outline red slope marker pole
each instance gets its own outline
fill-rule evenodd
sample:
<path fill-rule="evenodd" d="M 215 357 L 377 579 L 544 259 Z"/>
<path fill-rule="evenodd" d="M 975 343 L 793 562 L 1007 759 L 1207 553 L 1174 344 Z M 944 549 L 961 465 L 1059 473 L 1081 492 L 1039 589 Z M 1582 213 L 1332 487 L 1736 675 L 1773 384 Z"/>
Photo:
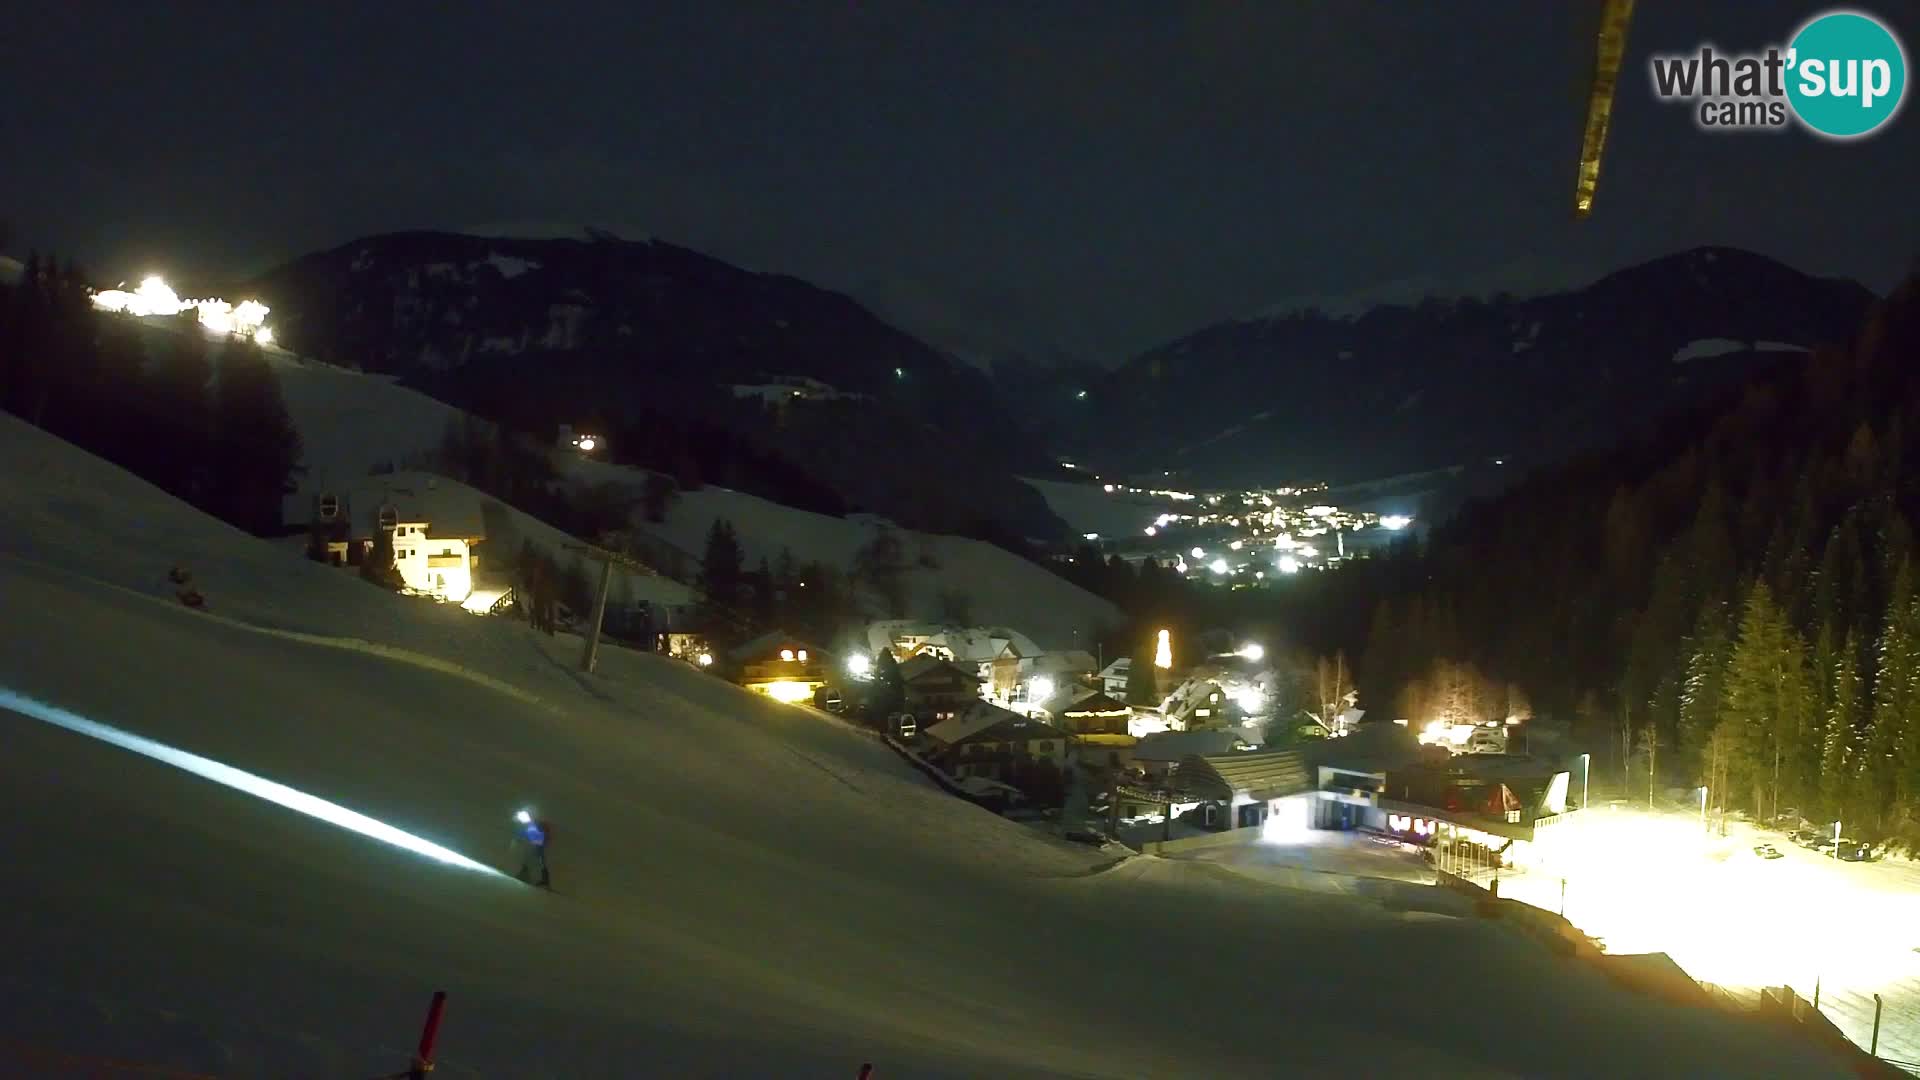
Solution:
<path fill-rule="evenodd" d="M 436 991 L 433 996 L 423 1029 L 418 1049 L 408 1074 L 409 1080 L 424 1080 L 434 1067 L 433 1056 L 447 996 L 445 991 Z"/>

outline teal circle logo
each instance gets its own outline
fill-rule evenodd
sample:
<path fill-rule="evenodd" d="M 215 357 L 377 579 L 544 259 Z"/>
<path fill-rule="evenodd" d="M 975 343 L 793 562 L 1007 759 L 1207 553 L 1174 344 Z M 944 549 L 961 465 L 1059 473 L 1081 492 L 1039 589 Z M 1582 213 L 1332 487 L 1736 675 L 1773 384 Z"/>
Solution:
<path fill-rule="evenodd" d="M 1802 123 L 1816 133 L 1836 140 L 1865 136 L 1887 123 L 1899 110 L 1905 94 L 1906 58 L 1900 42 L 1885 25 L 1870 16 L 1850 11 L 1834 11 L 1817 17 L 1803 26 L 1790 43 L 1786 90 L 1789 103 Z"/>

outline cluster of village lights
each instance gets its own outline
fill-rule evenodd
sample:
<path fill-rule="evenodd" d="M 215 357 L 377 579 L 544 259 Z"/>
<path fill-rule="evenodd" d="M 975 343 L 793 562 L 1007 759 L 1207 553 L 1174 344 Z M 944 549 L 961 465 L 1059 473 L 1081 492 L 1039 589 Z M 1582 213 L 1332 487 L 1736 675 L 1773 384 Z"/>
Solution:
<path fill-rule="evenodd" d="M 201 326 L 211 333 L 247 337 L 263 345 L 272 343 L 273 333 L 264 320 L 271 309 L 255 300 L 246 300 L 235 306 L 222 299 L 183 300 L 158 276 L 149 276 L 133 291 L 114 289 L 94 293 L 91 298 L 94 307 L 106 311 L 141 317 L 174 317 L 189 309 L 194 309 Z"/>

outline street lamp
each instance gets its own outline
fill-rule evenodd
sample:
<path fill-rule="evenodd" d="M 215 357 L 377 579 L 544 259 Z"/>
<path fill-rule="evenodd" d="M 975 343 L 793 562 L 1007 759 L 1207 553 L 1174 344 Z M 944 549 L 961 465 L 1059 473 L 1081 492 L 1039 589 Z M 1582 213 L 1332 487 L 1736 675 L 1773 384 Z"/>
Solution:
<path fill-rule="evenodd" d="M 1583 794 L 1581 807 L 1583 811 L 1589 807 L 1589 792 L 1588 783 L 1590 771 L 1590 753 L 1583 753 L 1581 756 L 1583 764 Z"/>

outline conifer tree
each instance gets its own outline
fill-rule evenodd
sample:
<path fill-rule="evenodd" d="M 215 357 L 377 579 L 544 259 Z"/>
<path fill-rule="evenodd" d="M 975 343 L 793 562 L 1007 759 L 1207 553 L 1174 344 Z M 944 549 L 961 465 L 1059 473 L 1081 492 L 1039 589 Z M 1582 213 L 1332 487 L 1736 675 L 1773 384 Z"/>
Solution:
<path fill-rule="evenodd" d="M 1860 690 L 1859 672 L 1855 659 L 1858 645 L 1850 631 L 1837 651 L 1831 671 L 1831 685 L 1826 695 L 1819 774 L 1820 802 L 1825 814 L 1837 816 L 1848 813 L 1853 792 L 1851 781 L 1856 763 L 1855 742 Z"/>
<path fill-rule="evenodd" d="M 294 427 L 277 378 L 255 342 L 232 338 L 223 350 L 212 399 L 213 455 L 209 471 L 213 487 L 209 502 L 226 521 L 258 535 L 268 535 L 280 528 L 283 497 L 293 490 L 293 478 L 301 471 L 302 439 Z"/>
<path fill-rule="evenodd" d="M 1915 795 L 1920 789 L 1920 721 L 1920 596 L 1916 596 L 1912 560 L 1902 560 L 1896 573 L 1879 644 L 1871 710 L 1860 777 L 1863 798 L 1876 817 L 1891 809 L 1894 821 L 1911 815 Z"/>

